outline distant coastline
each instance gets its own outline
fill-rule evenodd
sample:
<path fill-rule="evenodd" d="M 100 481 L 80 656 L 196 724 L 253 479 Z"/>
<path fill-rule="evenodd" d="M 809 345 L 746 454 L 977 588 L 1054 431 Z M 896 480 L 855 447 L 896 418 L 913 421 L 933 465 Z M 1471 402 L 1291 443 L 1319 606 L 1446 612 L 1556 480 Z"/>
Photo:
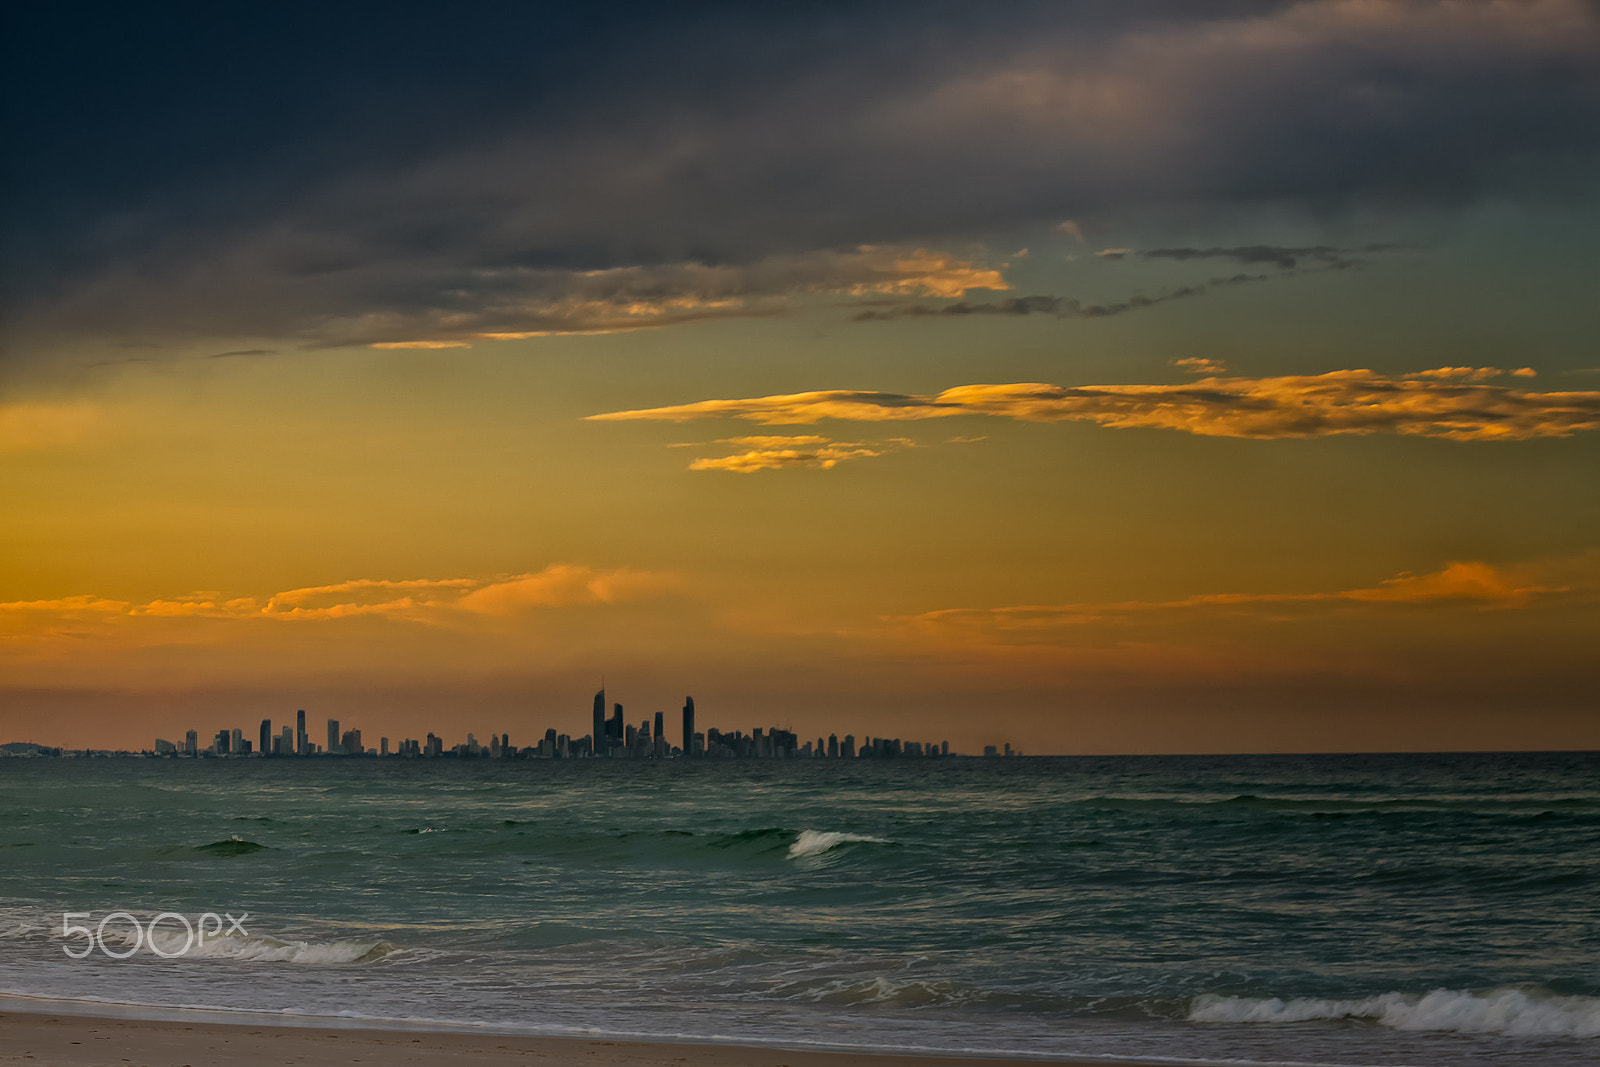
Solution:
<path fill-rule="evenodd" d="M 424 739 L 404 738 L 391 748 L 389 737 L 380 737 L 378 746 L 366 746 L 360 728 L 344 729 L 340 719 L 326 719 L 326 744 L 313 742 L 307 728 L 307 711 L 297 710 L 294 725 L 285 724 L 275 733 L 272 718 L 262 719 L 253 736 L 240 727 L 218 729 L 210 744 L 202 746 L 198 729 L 188 729 L 181 743 L 157 737 L 152 748 L 138 751 L 64 748 L 27 741 L 0 744 L 0 757 L 146 757 L 207 758 L 272 757 L 561 759 L 614 758 L 634 759 L 713 758 L 769 759 L 940 758 L 955 756 L 947 740 L 921 741 L 865 735 L 859 744 L 854 733 L 802 740 L 795 732 L 778 726 L 725 732 L 713 727 L 696 731 L 694 698 L 687 697 L 680 713 L 681 743 L 674 745 L 667 734 L 664 711 L 635 725 L 624 720 L 624 705 L 615 702 L 608 713 L 604 687 L 593 696 L 593 732 L 575 737 L 548 727 L 533 745 L 514 746 L 508 732 L 490 733 L 487 745 L 469 731 L 464 742 L 447 746 L 443 738 L 429 731 Z M 984 746 L 985 757 L 1023 755 L 1008 742 Z"/>

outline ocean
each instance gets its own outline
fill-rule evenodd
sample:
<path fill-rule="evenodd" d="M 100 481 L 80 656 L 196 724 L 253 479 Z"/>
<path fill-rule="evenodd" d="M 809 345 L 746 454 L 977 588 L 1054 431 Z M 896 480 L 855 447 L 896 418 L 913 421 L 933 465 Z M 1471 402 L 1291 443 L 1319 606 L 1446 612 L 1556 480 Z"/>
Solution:
<path fill-rule="evenodd" d="M 220 760 L 0 759 L 0 992 L 157 1014 L 181 1008 L 270 1013 L 285 1022 L 390 1021 L 519 1032 L 708 1040 L 840 1048 L 1150 1059 L 1182 1062 L 1359 1065 L 1600 1064 L 1600 754 L 1568 753 L 761 761 Z M 105 925 L 100 949 L 61 932 L 70 925 Z M 202 945 L 184 931 L 206 912 L 219 917 Z M 153 936 L 134 931 L 166 911 Z"/>

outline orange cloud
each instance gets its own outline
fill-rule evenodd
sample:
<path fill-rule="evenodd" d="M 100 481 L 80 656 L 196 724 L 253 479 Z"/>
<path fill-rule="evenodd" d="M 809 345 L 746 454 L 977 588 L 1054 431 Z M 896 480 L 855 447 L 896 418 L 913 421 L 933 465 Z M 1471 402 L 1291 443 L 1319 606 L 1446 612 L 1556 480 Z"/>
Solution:
<path fill-rule="evenodd" d="M 211 616 L 232 613 L 225 610 L 219 612 L 218 605 L 213 601 L 171 601 L 158 599 L 149 602 L 129 613 L 153 616 L 178 617 L 183 616 Z"/>
<path fill-rule="evenodd" d="M 389 580 L 359 579 L 330 585 L 292 589 L 274 594 L 259 608 L 252 597 L 233 601 L 236 607 L 217 614 L 305 620 L 330 619 L 370 615 L 424 619 L 430 610 L 446 607 L 453 597 L 446 595 L 479 585 L 474 579 L 423 579 Z"/>
<path fill-rule="evenodd" d="M 84 595 L 53 599 L 0 603 L 0 623 L 12 634 L 39 636 L 56 633 L 52 622 L 100 620 L 95 626 L 135 625 L 134 620 L 196 618 L 219 620 L 267 619 L 298 622 L 371 616 L 439 625 L 457 623 L 473 615 L 500 615 L 537 607 L 554 608 L 587 604 L 614 604 L 661 595 L 682 585 L 676 576 L 626 568 L 603 570 L 583 566 L 553 565 L 540 572 L 493 579 L 466 578 L 386 580 L 366 579 L 282 591 L 263 599 L 255 597 L 226 598 L 214 592 L 159 598 L 141 603 Z"/>
<path fill-rule="evenodd" d="M 389 580 L 359 579 L 328 585 L 295 589 L 274 594 L 262 610 L 269 613 L 279 610 L 286 606 L 300 605 L 317 598 L 332 595 L 355 593 L 367 594 L 400 590 L 427 591 L 454 588 L 471 587 L 479 583 L 472 579 L 423 579 Z"/>
<path fill-rule="evenodd" d="M 1422 575 L 1404 573 L 1370 587 L 1330 592 L 1292 593 L 1207 593 L 1173 601 L 1138 601 L 1010 606 L 982 609 L 943 609 L 891 620 L 930 634 L 962 633 L 1003 641 L 1086 624 L 1129 622 L 1159 614 L 1182 617 L 1202 613 L 1251 614 L 1263 608 L 1262 618 L 1283 618 L 1276 609 L 1295 606 L 1326 606 L 1342 604 L 1430 604 L 1457 602 L 1485 608 L 1520 608 L 1536 598 L 1571 592 L 1569 587 L 1556 588 L 1527 584 L 1512 574 L 1482 562 L 1451 562 L 1438 571 Z"/>
<path fill-rule="evenodd" d="M 1205 358 L 1191 357 L 1172 360 L 1173 365 L 1181 368 L 1190 373 L 1216 375 L 1224 373 L 1227 367 L 1222 361 Z"/>
<path fill-rule="evenodd" d="M 47 600 L 0 602 L 0 612 L 21 613 L 39 612 L 60 613 L 105 613 L 118 614 L 126 612 L 131 606 L 129 602 L 113 600 L 89 595 L 80 595 Z"/>
<path fill-rule="evenodd" d="M 467 342 L 459 341 L 416 340 L 397 342 L 375 342 L 368 346 L 377 349 L 437 349 L 468 348 L 472 347 Z"/>
<path fill-rule="evenodd" d="M 715 443 L 747 447 L 747 451 L 723 457 L 695 459 L 688 468 L 692 470 L 713 470 L 737 473 L 753 473 L 758 471 L 791 468 L 808 468 L 831 469 L 845 459 L 881 456 L 888 447 L 871 448 L 857 442 L 836 442 L 826 437 L 810 435 L 791 436 L 753 436 L 724 439 Z"/>
<path fill-rule="evenodd" d="M 979 289 L 1004 291 L 1010 288 L 999 271 L 975 267 L 969 261 L 945 254 L 922 249 L 900 254 L 872 246 L 862 246 L 858 251 L 863 266 L 878 276 L 848 286 L 842 290 L 851 295 L 885 294 L 926 296 L 958 300 L 970 290 Z M 893 255 L 887 266 L 881 265 L 880 256 Z"/>
<path fill-rule="evenodd" d="M 1344 370 L 1318 375 L 1263 378 L 1211 377 L 1179 385 L 1111 385 L 1071 387 L 1034 383 L 959 386 L 932 397 L 849 390 L 821 391 L 732 400 L 717 400 L 588 416 L 595 421 L 650 420 L 684 421 L 712 417 L 733 417 L 768 425 L 811 424 L 827 419 L 858 421 L 904 421 L 979 414 L 1032 422 L 1087 421 L 1119 428 L 1167 428 L 1200 435 L 1264 439 L 1395 433 L 1458 440 L 1514 440 L 1563 436 L 1600 427 L 1600 392 L 1531 392 L 1485 381 L 1501 373 L 1491 368 L 1443 368 L 1390 378 L 1368 370 Z"/>
<path fill-rule="evenodd" d="M 1559 591 L 1542 587 L 1518 585 L 1510 576 L 1483 562 L 1451 562 L 1441 571 L 1423 575 L 1403 574 L 1385 581 L 1375 588 L 1349 591 L 1339 595 L 1352 600 L 1416 603 L 1444 600 L 1459 600 L 1519 605 L 1535 595 Z"/>
<path fill-rule="evenodd" d="M 532 607 L 555 607 L 588 604 L 610 604 L 655 596 L 677 587 L 680 583 L 674 576 L 626 569 L 600 571 L 582 566 L 557 565 L 535 574 L 526 574 L 488 584 L 463 596 L 451 606 L 461 610 L 482 614 L 505 614 Z"/>

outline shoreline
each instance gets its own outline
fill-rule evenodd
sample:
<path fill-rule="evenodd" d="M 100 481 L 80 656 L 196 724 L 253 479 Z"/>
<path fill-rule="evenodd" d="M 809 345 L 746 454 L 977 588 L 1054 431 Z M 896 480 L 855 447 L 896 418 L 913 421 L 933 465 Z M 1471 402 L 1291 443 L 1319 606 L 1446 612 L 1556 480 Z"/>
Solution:
<path fill-rule="evenodd" d="M 298 1067 L 349 1067 L 356 1064 L 410 1067 L 481 1064 L 485 1067 L 533 1062 L 558 1067 L 581 1064 L 587 1067 L 835 1067 L 1012 1067 L 1025 1062 L 1056 1067 L 1148 1067 L 1152 1064 L 1200 1064 L 1204 1061 L 1014 1056 L 856 1049 L 605 1035 L 533 1034 L 407 1023 L 402 1020 L 353 1020 L 240 1012 L 240 1018 L 218 1018 L 232 1013 L 205 1009 L 155 1009 L 145 1014 L 136 1005 L 67 1001 L 0 994 L 0 1063 L 78 1067 L 258 1067 L 292 1063 Z"/>

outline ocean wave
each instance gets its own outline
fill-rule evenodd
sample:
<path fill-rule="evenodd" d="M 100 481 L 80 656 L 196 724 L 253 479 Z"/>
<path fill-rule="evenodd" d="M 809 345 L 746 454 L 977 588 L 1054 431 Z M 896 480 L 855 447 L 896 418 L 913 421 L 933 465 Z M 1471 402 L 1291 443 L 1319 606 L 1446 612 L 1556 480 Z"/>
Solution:
<path fill-rule="evenodd" d="M 265 849 L 267 846 L 241 838 L 237 835 L 231 835 L 226 839 L 199 846 L 195 846 L 192 851 L 219 856 L 229 856 L 244 855 Z"/>
<path fill-rule="evenodd" d="M 882 976 L 869 979 L 837 979 L 815 983 L 801 983 L 791 987 L 781 987 L 772 994 L 781 999 L 836 1005 L 860 1005 L 864 1004 L 910 1008 L 957 1004 L 973 999 L 976 991 L 955 982 L 942 980 L 897 980 Z"/>
<path fill-rule="evenodd" d="M 187 959 L 219 959 L 243 962 L 276 962 L 309 965 L 345 965 L 374 963 L 400 951 L 396 946 L 384 941 L 342 940 L 328 942 L 288 941 L 262 935 L 245 935 L 223 934 L 206 937 L 203 941 L 180 928 L 169 928 L 164 925 L 144 933 L 144 949 Z M 133 946 L 138 940 L 131 930 L 119 930 L 113 927 L 107 929 L 100 935 L 103 941 L 120 946 Z"/>
<path fill-rule="evenodd" d="M 1202 1023 L 1292 1023 L 1318 1021 L 1359 1020 L 1400 1031 L 1437 1031 L 1518 1036 L 1600 1038 L 1600 997 L 1563 996 L 1535 987 L 1510 987 L 1481 992 L 1439 989 L 1422 995 L 1391 992 L 1359 999 L 1303 998 L 1256 998 L 1203 995 L 1192 1001 L 1187 1020 Z"/>
<path fill-rule="evenodd" d="M 884 839 L 866 835 L 835 831 L 802 830 L 796 839 L 789 847 L 788 855 L 791 859 L 821 854 L 843 844 L 864 842 L 873 843 L 887 843 Z"/>

